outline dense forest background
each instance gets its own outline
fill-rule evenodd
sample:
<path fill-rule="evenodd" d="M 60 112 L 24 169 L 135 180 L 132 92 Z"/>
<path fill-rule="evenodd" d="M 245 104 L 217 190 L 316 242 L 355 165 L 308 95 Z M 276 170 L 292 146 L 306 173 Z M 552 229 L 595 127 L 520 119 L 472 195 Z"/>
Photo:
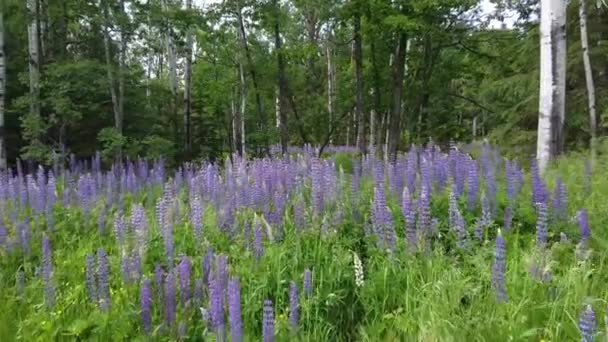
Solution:
<path fill-rule="evenodd" d="M 165 158 L 170 164 L 196 158 L 221 158 L 234 151 L 263 156 L 278 146 L 309 144 L 323 146 L 331 144 L 358 146 L 362 151 L 387 144 L 393 151 L 431 140 L 441 143 L 489 138 L 514 155 L 530 157 L 535 151 L 539 95 L 539 3 L 533 0 L 494 1 L 494 11 L 487 12 L 487 1 L 467 0 L 427 0 L 405 1 L 373 0 L 228 0 L 204 5 L 187 0 L 2 0 L 1 9 L 6 91 L 2 95 L 3 137 L 9 165 L 18 158 L 51 164 L 53 156 L 73 153 L 78 157 L 89 157 L 99 150 L 107 161 L 119 157 Z M 590 135 L 587 95 L 580 37 L 578 1 L 569 1 L 567 16 L 567 62 L 565 146 L 570 150 L 588 147 Z M 604 132 L 608 109 L 608 9 L 601 1 L 587 3 L 587 25 L 592 73 L 595 80 L 599 137 Z"/>

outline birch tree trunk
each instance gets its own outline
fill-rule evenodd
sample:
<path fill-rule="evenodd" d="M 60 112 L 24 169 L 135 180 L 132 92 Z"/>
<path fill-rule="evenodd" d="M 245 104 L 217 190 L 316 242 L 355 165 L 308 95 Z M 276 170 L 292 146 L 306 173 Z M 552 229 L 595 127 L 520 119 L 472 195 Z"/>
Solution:
<path fill-rule="evenodd" d="M 244 67 L 242 63 L 240 63 L 239 66 L 240 93 L 241 100 L 239 113 L 240 133 L 240 154 L 244 159 L 246 156 L 246 143 L 245 118 L 247 98 L 247 90 L 245 76 L 245 72 Z"/>
<path fill-rule="evenodd" d="M 4 48 L 4 35 L 3 8 L 4 7 L 0 6 L 0 170 L 5 170 L 7 166 L 6 152 L 4 139 L 5 135 L 4 130 L 4 120 L 5 104 L 6 82 L 6 62 Z"/>
<path fill-rule="evenodd" d="M 275 0 L 275 8 L 277 12 L 275 17 L 274 26 L 275 47 L 277 55 L 278 88 L 277 101 L 279 124 L 280 141 L 282 154 L 285 155 L 287 152 L 289 136 L 287 122 L 287 116 L 284 104 L 286 93 L 286 79 L 285 62 L 282 49 L 282 44 L 280 35 L 279 10 L 279 3 Z"/>
<path fill-rule="evenodd" d="M 192 149 L 192 126 L 191 122 L 192 104 L 192 54 L 193 40 L 192 31 L 189 27 L 186 36 L 186 43 L 185 50 L 186 54 L 184 79 L 185 77 L 184 102 L 184 121 L 185 143 L 185 149 L 188 156 L 190 156 Z M 188 11 L 192 11 L 192 0 L 186 0 L 186 7 Z"/>
<path fill-rule="evenodd" d="M 389 160 L 395 161 L 397 156 L 397 149 L 400 141 L 401 125 L 402 103 L 403 84 L 404 78 L 406 53 L 407 49 L 407 36 L 403 31 L 399 36 L 395 49 L 393 65 L 392 86 L 393 91 L 392 102 L 392 107 L 389 122 L 388 137 L 387 141 L 388 145 L 387 150 Z"/>
<path fill-rule="evenodd" d="M 355 113 L 357 125 L 357 136 L 356 144 L 359 150 L 363 155 L 366 151 L 365 123 L 364 108 L 364 97 L 363 75 L 362 48 L 361 25 L 361 16 L 359 12 L 356 12 L 354 16 L 353 48 L 355 67 L 356 94 L 355 109 Z"/>
<path fill-rule="evenodd" d="M 541 0 L 540 47 L 540 84 L 537 153 L 538 164 L 541 172 L 545 170 L 550 160 L 562 152 L 563 140 L 563 127 L 565 116 L 565 89 L 566 67 L 566 3 L 562 0 Z"/>
<path fill-rule="evenodd" d="M 111 48 L 113 44 L 110 34 L 110 28 L 111 24 L 110 20 L 108 4 L 104 1 L 102 10 L 104 21 L 104 27 L 103 31 L 104 35 L 104 49 L 108 82 L 110 90 L 114 119 L 115 128 L 118 134 L 122 134 L 122 121 L 120 107 L 116 87 L 116 83 L 113 66 Z M 118 151 L 117 158 L 120 158 L 121 151 Z"/>
<path fill-rule="evenodd" d="M 40 75 L 40 52 L 39 50 L 40 46 L 39 37 L 40 35 L 38 23 L 38 4 L 36 0 L 27 0 L 28 13 L 30 17 L 30 21 L 28 27 L 28 42 L 29 64 L 30 109 L 29 107 L 30 115 L 37 118 L 40 117 L 40 87 L 39 83 Z"/>
<path fill-rule="evenodd" d="M 579 12 L 582 50 L 587 92 L 588 96 L 588 104 L 590 124 L 590 133 L 591 137 L 590 146 L 592 158 L 594 160 L 596 153 L 596 132 L 597 128 L 596 107 L 595 88 L 589 53 L 589 47 L 587 27 L 586 0 L 579 0 Z"/>

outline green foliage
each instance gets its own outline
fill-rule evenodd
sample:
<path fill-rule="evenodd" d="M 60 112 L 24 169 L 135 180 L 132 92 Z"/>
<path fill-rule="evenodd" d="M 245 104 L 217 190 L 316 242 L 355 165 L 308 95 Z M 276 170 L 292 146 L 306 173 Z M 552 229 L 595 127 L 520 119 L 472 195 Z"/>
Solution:
<path fill-rule="evenodd" d="M 103 128 L 99 133 L 97 138 L 102 146 L 101 152 L 104 159 L 109 160 L 113 160 L 116 155 L 127 145 L 127 138 L 121 134 L 114 128 Z"/>

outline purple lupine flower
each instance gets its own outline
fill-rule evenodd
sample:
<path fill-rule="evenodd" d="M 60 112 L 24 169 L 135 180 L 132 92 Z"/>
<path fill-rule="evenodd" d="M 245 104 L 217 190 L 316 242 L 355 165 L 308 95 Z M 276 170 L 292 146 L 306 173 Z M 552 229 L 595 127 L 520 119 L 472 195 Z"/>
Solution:
<path fill-rule="evenodd" d="M 95 271 L 95 266 L 96 268 L 94 256 L 91 254 L 87 254 L 86 258 L 85 267 L 85 272 L 86 286 L 89 298 L 90 301 L 94 303 L 97 302 L 97 293 Z"/>
<path fill-rule="evenodd" d="M 182 305 L 187 306 L 191 297 L 190 285 L 191 269 L 191 262 L 188 257 L 184 256 L 178 266 L 179 278 L 180 289 L 180 293 Z"/>
<path fill-rule="evenodd" d="M 202 274 L 203 282 L 207 284 L 209 283 L 210 275 L 212 268 L 212 262 L 215 258 L 214 253 L 212 247 L 209 247 L 205 255 L 202 260 Z"/>
<path fill-rule="evenodd" d="M 530 170 L 532 182 L 532 199 L 535 204 L 540 203 L 548 204 L 549 194 L 545 184 L 541 176 L 536 159 L 532 159 Z"/>
<path fill-rule="evenodd" d="M 491 212 L 490 203 L 487 197 L 483 193 L 481 200 L 481 205 L 482 209 L 481 220 L 482 224 L 484 227 L 490 225 L 492 220 Z"/>
<path fill-rule="evenodd" d="M 217 340 L 223 341 L 225 334 L 224 307 L 223 302 L 223 289 L 221 285 L 221 281 L 219 276 L 216 271 L 211 271 L 209 278 L 209 308 L 211 325 L 216 335 Z"/>
<path fill-rule="evenodd" d="M 140 293 L 141 315 L 142 322 L 145 333 L 149 335 L 152 331 L 152 295 L 151 282 L 149 278 L 145 278 L 142 283 Z"/>
<path fill-rule="evenodd" d="M 468 205 L 469 210 L 474 210 L 476 207 L 478 202 L 479 184 L 479 178 L 478 174 L 477 163 L 474 159 L 470 159 L 468 166 L 468 180 L 467 178 L 468 186 L 468 191 L 467 195 Z"/>
<path fill-rule="evenodd" d="M 141 278 L 142 272 L 142 261 L 139 253 L 133 253 L 131 256 L 130 263 L 130 267 L 129 272 L 132 280 L 137 281 Z"/>
<path fill-rule="evenodd" d="M 268 299 L 264 301 L 263 310 L 263 342 L 274 342 L 274 316 L 273 305 L 272 301 Z"/>
<path fill-rule="evenodd" d="M 256 217 L 254 221 L 254 235 L 253 250 L 256 260 L 258 260 L 262 257 L 264 252 L 263 245 L 263 234 L 259 220 L 260 219 Z"/>
<path fill-rule="evenodd" d="M 592 306 L 588 304 L 585 307 L 579 318 L 579 327 L 581 334 L 581 342 L 593 342 L 596 330 L 596 320 L 595 313 L 593 310 Z"/>
<path fill-rule="evenodd" d="M 377 184 L 374 191 L 373 216 L 372 215 L 375 230 L 378 239 L 379 247 L 383 249 L 387 249 L 393 253 L 396 249 L 396 236 L 390 211 L 387 206 L 383 188 L 381 184 Z"/>
<path fill-rule="evenodd" d="M 454 188 L 450 193 L 449 198 L 449 223 L 451 228 L 453 229 L 458 241 L 458 246 L 465 249 L 467 237 L 465 225 L 465 221 L 459 209 Z"/>
<path fill-rule="evenodd" d="M 228 284 L 228 305 L 230 329 L 231 341 L 238 342 L 243 340 L 241 309 L 240 289 L 239 278 L 231 278 Z"/>
<path fill-rule="evenodd" d="M 505 283 L 506 261 L 506 244 L 504 239 L 499 228 L 498 233 L 496 238 L 495 257 L 493 266 L 492 271 L 492 284 L 494 289 L 496 293 L 496 297 L 499 302 L 506 302 L 508 298 L 506 291 Z"/>
<path fill-rule="evenodd" d="M 312 278 L 312 273 L 310 269 L 305 269 L 303 276 L 303 287 L 305 295 L 308 296 L 312 295 L 313 286 L 312 283 L 313 279 Z"/>
<path fill-rule="evenodd" d="M 577 212 L 577 219 L 581 232 L 581 244 L 586 245 L 591 235 L 591 231 L 589 226 L 588 219 L 587 211 L 586 209 L 582 209 Z"/>
<path fill-rule="evenodd" d="M 99 306 L 102 311 L 109 311 L 110 306 L 111 302 L 110 293 L 110 267 L 109 263 L 108 256 L 103 248 L 99 248 L 97 252 L 97 264 L 98 270 L 97 270 Z"/>
<path fill-rule="evenodd" d="M 506 207 L 504 210 L 504 214 L 503 223 L 504 231 L 507 232 L 510 230 L 512 222 L 512 212 L 510 207 Z"/>
<path fill-rule="evenodd" d="M 563 219 L 568 217 L 568 202 L 567 193 L 565 185 L 559 177 L 556 182 L 555 188 L 552 201 L 552 207 L 553 217 L 557 219 Z"/>
<path fill-rule="evenodd" d="M 294 330 L 297 330 L 299 323 L 299 311 L 300 307 L 299 300 L 298 288 L 296 283 L 292 281 L 290 282 L 289 301 L 289 320 L 291 325 Z"/>
<path fill-rule="evenodd" d="M 115 215 L 114 222 L 114 228 L 115 236 L 117 241 L 120 246 L 123 246 L 125 242 L 127 232 L 126 231 L 127 228 L 124 216 L 119 212 Z"/>
<path fill-rule="evenodd" d="M 54 306 L 55 298 L 55 291 L 52 282 L 53 265 L 52 264 L 52 254 L 49 237 L 44 234 L 43 239 L 42 245 L 43 263 L 43 277 L 44 285 L 45 301 L 48 307 L 50 308 Z"/>
<path fill-rule="evenodd" d="M 416 212 L 410 196 L 409 189 L 408 187 L 404 187 L 402 197 L 402 207 L 401 205 L 402 212 L 405 222 L 405 233 L 409 251 L 414 252 L 416 248 L 417 239 L 416 234 Z"/>
<path fill-rule="evenodd" d="M 190 203 L 191 208 L 190 209 L 190 219 L 192 223 L 193 232 L 197 242 L 200 243 L 202 240 L 203 218 L 203 206 L 200 197 L 196 195 Z"/>
<path fill-rule="evenodd" d="M 159 298 L 162 298 L 163 294 L 162 288 L 163 286 L 164 271 L 162 267 L 159 263 L 155 263 L 154 278 L 154 284 L 156 293 Z"/>
<path fill-rule="evenodd" d="M 204 282 L 202 278 L 197 278 L 196 280 L 195 278 L 194 291 L 194 297 L 193 297 L 195 304 L 199 305 L 203 302 L 204 290 Z"/>
<path fill-rule="evenodd" d="M 168 327 L 172 326 L 175 320 L 176 316 L 176 302 L 175 279 L 174 270 L 170 270 L 167 274 L 165 278 L 164 296 L 165 310 L 165 321 Z"/>
<path fill-rule="evenodd" d="M 143 252 L 147 243 L 148 223 L 143 205 L 139 204 L 135 204 L 131 209 L 131 216 L 130 221 L 134 236 L 136 245 L 139 251 L 140 255 L 143 255 Z"/>
<path fill-rule="evenodd" d="M 311 195 L 314 212 L 317 216 L 321 215 L 323 211 L 324 203 L 324 190 L 323 182 L 323 161 L 313 157 L 311 167 L 312 168 L 311 175 Z"/>
<path fill-rule="evenodd" d="M 131 283 L 131 277 L 130 268 L 131 270 L 130 263 L 130 258 L 128 254 L 127 253 L 123 253 L 121 257 L 121 271 L 123 278 L 124 283 L 127 284 Z"/>
<path fill-rule="evenodd" d="M 225 292 L 227 289 L 228 282 L 229 278 L 228 267 L 228 259 L 226 255 L 221 254 L 217 256 L 216 261 L 216 268 L 222 291 Z"/>
<path fill-rule="evenodd" d="M 541 202 L 536 204 L 537 212 L 536 235 L 536 243 L 538 248 L 543 248 L 547 245 L 547 207 L 545 203 Z"/>
<path fill-rule="evenodd" d="M 420 198 L 418 200 L 418 227 L 421 233 L 428 236 L 430 232 L 431 228 L 430 198 L 428 197 L 430 196 L 429 189 L 423 186 L 421 190 Z"/>

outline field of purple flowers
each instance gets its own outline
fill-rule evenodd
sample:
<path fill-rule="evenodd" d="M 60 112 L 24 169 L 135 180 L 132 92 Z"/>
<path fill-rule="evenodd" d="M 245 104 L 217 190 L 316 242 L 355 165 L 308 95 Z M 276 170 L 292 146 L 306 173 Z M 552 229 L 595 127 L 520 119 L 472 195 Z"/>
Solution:
<path fill-rule="evenodd" d="M 19 167 L 0 176 L 0 341 L 96 340 L 101 341 L 175 340 L 260 341 L 591 341 L 605 339 L 608 273 L 606 224 L 608 220 L 608 181 L 600 172 L 606 165 L 602 158 L 593 165 L 575 156 L 559 161 L 541 177 L 533 161 L 525 171 L 516 161 L 503 158 L 497 150 L 486 145 L 474 151 L 442 150 L 434 146 L 414 147 L 391 164 L 370 155 L 362 158 L 349 149 L 333 147 L 320 159 L 313 148 L 296 149 L 288 157 L 269 159 L 228 159 L 223 163 L 186 164 L 173 171 L 161 162 L 131 161 L 104 171 L 99 157 L 27 173 Z"/>

